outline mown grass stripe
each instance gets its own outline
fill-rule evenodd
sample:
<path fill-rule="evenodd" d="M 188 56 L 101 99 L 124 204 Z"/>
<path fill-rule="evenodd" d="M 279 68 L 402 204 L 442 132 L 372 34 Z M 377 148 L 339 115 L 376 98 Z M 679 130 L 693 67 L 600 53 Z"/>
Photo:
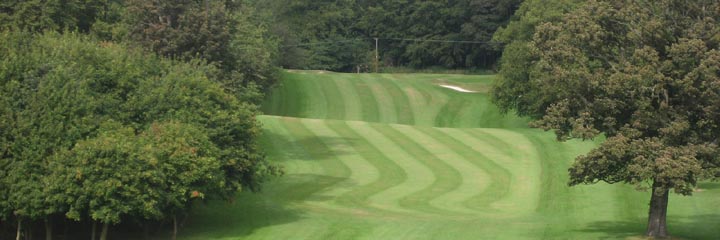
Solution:
<path fill-rule="evenodd" d="M 382 84 L 377 80 L 378 75 L 374 74 L 372 75 L 364 75 L 363 80 L 367 85 L 370 89 L 374 97 L 376 103 L 378 107 L 378 112 L 379 114 L 378 121 L 382 123 L 397 123 L 397 117 L 396 104 L 393 99 Z"/>
<path fill-rule="evenodd" d="M 426 91 L 422 91 L 411 84 L 410 80 L 399 80 L 397 75 L 391 74 L 383 74 L 382 76 L 396 83 L 397 86 L 401 89 L 403 93 L 407 98 L 410 103 L 410 108 L 413 114 L 413 122 L 415 125 L 428 126 L 432 126 L 433 123 L 428 121 L 423 113 L 427 111 L 432 111 L 432 109 L 429 109 L 429 100 L 428 100 L 431 96 Z"/>
<path fill-rule="evenodd" d="M 395 104 L 395 113 L 397 116 L 397 123 L 401 124 L 414 125 L 414 115 L 409 98 L 408 97 L 398 84 L 397 80 L 389 78 L 387 74 L 380 74 L 382 75 L 377 75 L 379 78 L 378 82 L 383 86 L 392 97 Z"/>
<path fill-rule="evenodd" d="M 345 119 L 345 102 L 351 101 L 349 99 L 345 99 L 344 95 L 341 93 L 339 88 L 336 83 L 335 79 L 341 76 L 325 75 L 321 75 L 325 77 L 316 79 L 316 81 L 321 88 L 323 93 L 327 100 L 326 105 L 326 117 L 323 119 L 332 119 L 341 120 Z"/>
<path fill-rule="evenodd" d="M 493 202 L 507 195 L 510 189 L 510 183 L 512 179 L 511 173 L 505 168 L 491 160 L 484 152 L 474 148 L 469 144 L 476 143 L 474 137 L 470 138 L 463 138 L 455 134 L 448 133 L 445 129 L 439 129 L 419 128 L 420 131 L 436 139 L 456 153 L 467 158 L 471 163 L 481 168 L 487 173 L 491 175 L 491 179 L 489 185 L 485 190 L 463 202 L 463 204 L 470 208 L 481 211 L 492 211 L 489 206 Z"/>
<path fill-rule="evenodd" d="M 356 187 L 356 188 L 340 197 L 338 201 L 347 205 L 351 205 L 369 207 L 368 199 L 375 194 L 386 190 L 402 183 L 407 180 L 407 175 L 399 165 L 385 155 L 376 147 L 371 144 L 368 139 L 363 137 L 350 128 L 350 125 L 366 125 L 366 123 L 358 122 L 346 122 L 334 121 L 326 123 L 328 127 L 339 134 L 354 140 L 352 142 L 352 146 L 358 154 L 375 167 L 379 172 L 379 178 L 373 182 L 366 185 Z"/>
<path fill-rule="evenodd" d="M 462 94 L 462 98 L 473 103 L 464 106 L 456 111 L 456 118 L 455 116 L 456 124 L 450 127 L 475 127 L 479 126 L 489 128 L 499 127 L 506 125 L 506 122 L 513 122 L 508 120 L 509 116 L 501 115 L 499 110 L 491 104 L 488 96 L 483 94 L 476 93 L 468 94 Z"/>
<path fill-rule="evenodd" d="M 446 163 L 436 157 L 423 146 L 417 143 L 403 133 L 388 125 L 371 125 L 374 129 L 393 141 L 398 145 L 402 146 L 402 149 L 409 153 L 419 162 L 423 164 L 432 171 L 433 176 L 435 176 L 435 181 L 429 186 L 419 191 L 406 196 L 400 200 L 400 205 L 406 208 L 438 214 L 453 214 L 447 210 L 440 209 L 430 204 L 430 201 L 436 197 L 447 193 L 457 188 L 462 182 L 462 178 L 459 172 Z"/>
<path fill-rule="evenodd" d="M 523 155 L 517 151 L 514 146 L 514 143 L 510 142 L 480 128 L 473 128 L 471 129 L 459 129 L 463 132 L 475 138 L 484 140 L 483 143 L 487 148 L 491 148 L 492 150 L 500 152 L 513 158 Z M 455 131 L 448 128 L 443 129 L 450 131 Z"/>
<path fill-rule="evenodd" d="M 322 160 L 318 159 L 318 155 L 308 151 L 308 141 L 303 139 L 315 137 L 306 132 L 298 131 L 298 123 L 296 118 L 274 117 L 262 117 L 261 119 L 265 125 L 265 136 L 262 138 L 269 138 L 278 149 L 284 149 L 282 164 L 286 167 L 287 174 L 280 180 L 285 184 L 278 184 L 272 185 L 273 191 L 267 191 L 267 196 L 277 196 L 276 200 L 289 203 L 297 203 L 307 200 L 311 196 L 328 188 L 344 180 L 342 169 L 335 167 L 332 171 L 341 170 L 331 175 L 326 174 L 331 170 Z"/>
<path fill-rule="evenodd" d="M 491 207 L 498 209 L 509 214 L 529 214 L 536 210 L 538 204 L 540 192 L 540 169 L 537 152 L 535 147 L 524 135 L 511 131 L 499 129 L 444 129 L 450 134 L 466 140 L 466 144 L 473 147 L 477 151 L 483 151 L 485 155 L 504 168 L 510 170 L 512 177 L 510 185 L 510 190 L 506 196 L 492 203 Z M 489 135 L 499 139 L 505 139 L 505 143 L 515 154 L 509 155 L 492 146 L 493 143 L 484 140 L 483 136 Z"/>
<path fill-rule="evenodd" d="M 316 140 L 327 148 L 323 151 L 337 161 L 350 171 L 347 179 L 330 191 L 323 193 L 329 196 L 338 197 L 350 191 L 356 187 L 368 184 L 379 178 L 378 170 L 359 155 L 352 146 L 350 142 L 355 140 L 338 134 L 326 126 L 324 120 L 302 119 L 301 122 L 307 130 L 311 132 L 316 136 Z"/>
<path fill-rule="evenodd" d="M 403 182 L 368 197 L 369 203 L 374 207 L 396 211 L 418 211 L 415 209 L 408 209 L 400 205 L 400 201 L 408 195 L 428 188 L 436 181 L 436 177 L 431 169 L 427 166 L 415 160 L 415 157 L 406 151 L 403 146 L 399 145 L 394 141 L 383 134 L 369 124 L 357 122 L 351 122 L 347 124 L 352 130 L 365 139 L 375 148 L 379 150 L 381 154 L 395 163 L 404 171 L 405 178 Z"/>
<path fill-rule="evenodd" d="M 384 76 L 395 81 L 400 87 L 409 100 L 413 114 L 414 124 L 420 126 L 433 126 L 435 117 L 441 106 L 434 105 L 432 104 L 437 102 L 438 96 L 433 96 L 433 91 L 431 91 L 426 88 L 420 88 L 420 84 L 416 83 L 417 80 L 401 79 L 400 75 L 392 74 L 385 74 Z"/>
<path fill-rule="evenodd" d="M 309 158 L 303 160 L 316 162 L 322 166 L 323 170 L 322 176 L 326 176 L 333 180 L 332 188 L 328 188 L 318 194 L 314 194 L 314 198 L 307 198 L 310 200 L 324 201 L 329 197 L 334 198 L 333 191 L 338 188 L 348 187 L 351 183 L 347 182 L 352 170 L 342 163 L 324 142 L 319 139 L 324 136 L 316 136 L 302 123 L 302 119 L 292 118 L 286 118 L 283 122 L 285 127 L 292 135 L 296 136 L 296 142 L 301 146 Z"/>
<path fill-rule="evenodd" d="M 354 120 L 361 121 L 363 120 L 363 116 L 361 100 L 353 82 L 358 80 L 348 77 L 342 77 L 338 76 L 333 78 L 335 83 L 338 88 L 339 92 L 343 97 L 343 101 L 345 114 L 344 120 Z"/>
<path fill-rule="evenodd" d="M 264 148 L 269 160 L 273 162 L 281 163 L 288 173 L 322 174 L 323 172 L 321 167 L 317 162 L 309 161 L 302 160 L 311 158 L 303 147 L 299 145 L 295 135 L 290 133 L 285 127 L 284 123 L 286 120 L 282 117 L 260 116 L 259 119 L 263 125 L 263 132 L 260 144 Z"/>
<path fill-rule="evenodd" d="M 320 234 L 314 236 L 309 239 L 359 239 L 364 235 L 368 234 L 368 231 L 372 229 L 372 225 L 369 224 L 365 221 L 356 219 L 348 221 L 336 221 L 327 223 L 327 229 Z"/>
<path fill-rule="evenodd" d="M 325 92 L 319 81 L 313 79 L 309 79 L 300 79 L 295 81 L 301 81 L 299 91 L 302 91 L 304 95 L 309 97 L 302 99 L 300 99 L 305 110 L 303 114 L 300 114 L 300 117 L 307 118 L 324 119 L 328 117 L 328 104 L 331 100 L 326 97 Z"/>
<path fill-rule="evenodd" d="M 453 97 L 448 100 L 446 104 L 442 106 L 436 117 L 434 126 L 441 127 L 459 127 L 468 126 L 463 123 L 459 115 L 462 110 L 470 105 L 471 101 L 463 97 Z"/>
<path fill-rule="evenodd" d="M 262 105 L 261 109 L 266 114 L 280 116 L 301 117 L 306 111 L 303 101 L 307 101 L 313 96 L 306 96 L 304 91 L 298 91 L 298 89 L 303 88 L 303 83 L 294 78 L 288 73 L 283 73 L 281 79 L 282 79 L 278 84 L 278 86 L 273 89 L 273 93 L 266 95 L 265 101 Z"/>
<path fill-rule="evenodd" d="M 551 213 L 556 216 L 563 216 L 564 219 L 570 221 L 563 221 L 546 227 L 545 232 L 550 235 L 562 231 L 568 231 L 570 228 L 567 223 L 578 222 L 574 215 L 578 210 L 575 201 L 580 199 L 574 199 L 573 193 L 574 189 L 567 187 L 568 176 L 567 175 L 567 163 L 568 159 L 565 159 L 566 151 L 560 143 L 552 144 L 548 144 L 548 141 L 555 141 L 552 136 L 544 136 L 548 138 L 540 138 L 531 134 L 525 134 L 531 142 L 538 146 L 546 146 L 539 150 L 539 156 L 538 160 L 541 168 L 541 194 L 538 203 L 538 207 L 537 211 L 543 213 Z"/>
<path fill-rule="evenodd" d="M 367 82 L 360 80 L 356 81 L 352 81 L 360 99 L 360 101 L 362 108 L 362 120 L 370 122 L 379 122 L 379 107 L 370 87 Z M 362 77 L 372 77 L 372 75 L 365 75 Z"/>
<path fill-rule="evenodd" d="M 461 182 L 453 189 L 441 195 L 436 196 L 429 202 L 434 206 L 456 212 L 463 212 L 470 213 L 474 212 L 463 204 L 466 200 L 483 192 L 490 184 L 492 180 L 489 174 L 485 170 L 474 164 L 467 158 L 473 155 L 460 155 L 452 148 L 441 141 L 425 133 L 427 131 L 420 131 L 419 128 L 403 125 L 393 125 L 392 127 L 401 132 L 418 144 L 423 146 L 433 157 L 447 164 L 451 167 L 459 174 Z M 432 128 L 432 132 L 438 131 Z"/>

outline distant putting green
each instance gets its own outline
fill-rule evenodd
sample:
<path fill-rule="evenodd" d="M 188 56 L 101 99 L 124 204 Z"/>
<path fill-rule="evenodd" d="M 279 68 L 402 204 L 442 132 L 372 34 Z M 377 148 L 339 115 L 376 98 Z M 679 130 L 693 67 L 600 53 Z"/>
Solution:
<path fill-rule="evenodd" d="M 284 74 L 280 85 L 267 99 L 262 109 L 267 115 L 259 117 L 265 128 L 262 144 L 270 160 L 284 166 L 288 174 L 267 184 L 261 193 L 240 193 L 233 203 L 221 202 L 197 206 L 180 232 L 181 239 L 618 239 L 635 238 L 644 232 L 649 194 L 636 191 L 630 186 L 600 184 L 589 186 L 567 187 L 567 170 L 575 156 L 586 152 L 598 143 L 577 141 L 556 142 L 553 134 L 526 127 L 527 119 L 502 114 L 490 103 L 487 92 L 494 76 L 439 75 L 433 74 L 346 74 L 312 71 L 289 71 Z M 671 235 L 683 239 L 717 239 L 720 233 L 720 183 L 703 183 L 693 197 L 671 196 L 668 224 Z M 452 89 L 440 85 L 457 87 Z"/>

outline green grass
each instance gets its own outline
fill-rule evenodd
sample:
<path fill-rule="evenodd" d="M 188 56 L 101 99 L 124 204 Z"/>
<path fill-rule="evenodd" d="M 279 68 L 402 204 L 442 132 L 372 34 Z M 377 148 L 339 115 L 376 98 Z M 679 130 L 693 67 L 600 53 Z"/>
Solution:
<path fill-rule="evenodd" d="M 263 109 L 268 115 L 258 117 L 265 127 L 261 143 L 270 160 L 284 166 L 288 174 L 269 182 L 261 193 L 240 193 L 233 203 L 217 202 L 197 206 L 180 234 L 182 239 L 617 239 L 634 238 L 644 232 L 649 193 L 637 192 L 631 186 L 602 184 L 574 187 L 567 187 L 567 169 L 575 157 L 593 148 L 598 143 L 577 141 L 556 142 L 553 134 L 526 127 L 527 119 L 502 115 L 489 101 L 487 93 L 493 76 L 478 76 L 431 74 L 345 74 L 307 71 L 285 72 L 281 85 L 268 97 Z M 669 229 L 673 236 L 683 239 L 714 239 L 720 236 L 720 183 L 703 183 L 693 197 L 671 196 L 669 213 Z M 437 84 L 451 84 L 477 91 L 477 93 L 462 93 L 437 86 Z"/>

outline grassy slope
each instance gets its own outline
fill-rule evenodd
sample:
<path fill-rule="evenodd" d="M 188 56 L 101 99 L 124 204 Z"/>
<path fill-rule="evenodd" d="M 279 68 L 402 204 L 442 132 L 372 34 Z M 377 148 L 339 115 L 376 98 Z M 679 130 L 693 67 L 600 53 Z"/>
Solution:
<path fill-rule="evenodd" d="M 526 128 L 526 120 L 500 114 L 488 101 L 486 93 L 492 76 L 435 75 L 431 74 L 349 74 L 298 72 L 286 74 L 280 88 L 268 98 L 263 110 L 271 116 L 260 116 L 266 130 L 262 141 L 270 159 L 285 166 L 289 174 L 271 182 L 261 194 L 241 193 L 235 203 L 219 203 L 198 207 L 181 233 L 184 239 L 535 239 L 570 239 L 623 238 L 643 233 L 648 194 L 635 191 L 628 186 L 601 184 L 567 188 L 567 169 L 575 156 L 589 150 L 596 143 L 575 141 L 556 143 L 552 134 Z M 720 184 L 702 184 L 705 190 L 690 198 L 673 196 L 670 206 L 669 227 L 673 235 L 688 239 L 709 239 L 720 236 L 719 224 Z M 459 85 L 480 93 L 461 93 L 438 87 L 439 83 Z"/>

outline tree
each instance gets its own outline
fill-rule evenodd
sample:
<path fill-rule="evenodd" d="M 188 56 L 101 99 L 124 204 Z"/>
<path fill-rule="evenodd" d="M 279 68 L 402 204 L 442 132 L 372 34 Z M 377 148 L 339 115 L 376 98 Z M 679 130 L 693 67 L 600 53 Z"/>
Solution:
<path fill-rule="evenodd" d="M 537 26 L 547 22 L 556 22 L 561 20 L 563 15 L 574 9 L 581 0 L 527 0 L 522 3 L 506 27 L 501 27 L 493 34 L 493 40 L 505 44 L 500 62 L 500 69 L 492 95 L 492 100 L 504 111 L 511 109 L 515 110 L 518 114 L 538 118 L 542 116 L 543 111 L 533 111 L 533 109 L 543 109 L 548 106 L 535 106 L 540 103 L 536 95 L 537 91 L 528 88 L 534 85 L 527 83 L 531 80 L 529 72 L 533 61 L 537 60 L 536 56 L 530 53 L 530 45 Z"/>
<path fill-rule="evenodd" d="M 145 219 L 160 220 L 170 217 L 176 222 L 176 214 L 186 210 L 190 201 L 195 198 L 202 198 L 204 194 L 214 192 L 223 185 L 223 174 L 220 168 L 220 163 L 215 155 L 217 151 L 204 132 L 192 125 L 175 122 L 155 123 L 137 135 L 135 129 L 125 127 L 115 122 L 108 122 L 100 129 L 100 135 L 92 139 L 80 141 L 70 150 L 58 155 L 53 167 L 53 191 L 57 191 L 59 196 L 69 200 L 70 209 L 67 214 L 72 219 L 79 220 L 85 210 L 92 220 L 100 221 L 103 225 L 100 239 L 107 239 L 109 225 L 119 223 L 125 214 Z M 173 239 L 177 232 L 177 224 L 175 223 Z"/>
<path fill-rule="evenodd" d="M 231 54 L 226 50 L 231 40 L 231 18 L 224 4 L 219 1 L 202 1 L 186 0 L 169 2 L 161 1 L 132 0 L 127 2 L 127 15 L 125 20 L 130 28 L 131 37 L 137 42 L 162 56 L 171 57 L 184 60 L 200 57 L 212 62 L 223 64 L 231 63 Z"/>
<path fill-rule="evenodd" d="M 7 166 L 11 161 L 9 153 L 12 140 L 11 134 L 5 130 L 0 132 L 0 221 L 5 222 L 9 219 L 12 214 L 12 209 L 9 204 L 9 195 L 10 193 L 9 188 L 10 182 L 7 182 L 8 169 Z M 0 129 L 11 129 L 10 127 L 14 125 L 13 119 L 10 114 L 12 112 L 11 104 L 13 100 L 7 92 L 5 88 L 0 88 Z M 1 64 L 5 62 L 0 62 Z"/>
<path fill-rule="evenodd" d="M 371 50 L 370 42 L 356 26 L 360 11 L 357 1 L 344 0 L 340 1 L 311 1 L 307 0 L 297 1 L 283 0 L 279 1 L 259 1 L 253 5 L 258 9 L 264 9 L 269 12 L 268 20 L 273 22 L 272 32 L 280 41 L 285 46 L 280 49 L 282 56 L 279 60 L 282 67 L 290 68 L 315 69 L 349 71 L 356 69 L 357 65 L 367 64 L 366 53 Z"/>
<path fill-rule="evenodd" d="M 52 218 L 64 215 L 71 219 L 90 218 L 104 223 L 104 236 L 109 225 L 130 219 L 143 220 L 166 220 L 188 209 L 190 200 L 199 197 L 230 199 L 241 189 L 258 190 L 264 179 L 279 172 L 277 167 L 268 163 L 258 148 L 256 142 L 260 129 L 255 117 L 258 108 L 254 104 L 240 101 L 211 78 L 218 69 L 199 60 L 184 62 L 169 60 L 107 42 L 99 43 L 75 34 L 62 35 L 50 32 L 40 35 L 11 32 L 0 33 L 0 128 L 0 185 L 8 187 L 0 189 L 0 212 L 4 219 L 11 218 L 18 222 L 18 237 L 23 220 L 30 223 L 46 220 L 47 236 L 51 236 Z"/>
<path fill-rule="evenodd" d="M 90 27 L 94 22 L 100 10 L 106 6 L 107 0 L 21 0 L 8 0 L 0 3 L 0 29 L 10 29 L 32 31 L 38 32 L 45 30 L 53 30 L 57 31 L 68 30 L 78 30 L 84 32 L 89 31 Z"/>
<path fill-rule="evenodd" d="M 273 59 L 277 43 L 266 36 L 265 26 L 253 19 L 254 11 L 251 7 L 228 1 L 209 0 L 201 1 L 190 0 L 172 1 L 131 0 L 126 3 L 125 13 L 117 24 L 123 24 L 128 28 L 130 40 L 162 56 L 178 59 L 186 61 L 198 58 L 217 66 L 220 71 L 213 78 L 238 95 L 243 96 L 254 91 L 254 87 L 260 87 L 261 92 L 267 91 L 275 82 L 277 75 Z M 254 101 L 260 102 L 259 96 Z"/>
<path fill-rule="evenodd" d="M 559 140 L 574 138 L 590 139 L 602 133 L 608 139 L 587 154 L 579 157 L 569 170 L 570 185 L 593 184 L 599 181 L 632 184 L 640 190 L 652 190 L 646 236 L 663 238 L 668 236 L 666 221 L 669 190 L 684 195 L 691 195 L 698 181 L 718 176 L 719 159 L 720 121 L 720 3 L 713 1 L 677 1 L 673 0 L 647 1 L 608 1 L 590 1 L 563 17 L 561 22 L 540 24 L 527 47 L 530 61 L 523 62 L 529 68 L 527 79 L 504 78 L 505 83 L 496 86 L 496 97 L 504 109 L 522 109 L 521 114 L 540 118 L 531 125 L 548 130 L 554 129 Z M 526 95 L 534 97 L 537 103 L 521 107 L 526 102 L 516 100 Z"/>
<path fill-rule="evenodd" d="M 499 29 L 508 24 L 511 18 L 523 1 L 519 0 L 474 0 L 469 2 L 467 9 L 470 20 L 462 24 L 462 39 L 472 39 L 476 41 L 488 42 L 485 44 L 473 45 L 469 45 L 473 52 L 467 56 L 471 56 L 472 61 L 464 64 L 469 66 L 476 65 L 487 67 L 491 66 L 498 60 L 502 46 L 493 41 L 493 34 Z"/>
<path fill-rule="evenodd" d="M 45 191 L 48 181 L 46 177 L 50 172 L 49 164 L 54 153 L 61 149 L 70 147 L 73 141 L 85 137 L 93 130 L 87 118 L 82 118 L 77 115 L 94 112 L 99 107 L 88 93 L 88 89 L 79 87 L 88 82 L 81 78 L 74 82 L 67 82 L 66 79 L 80 78 L 81 74 L 71 66 L 66 66 L 55 58 L 43 56 L 40 48 L 30 50 L 30 46 L 37 47 L 40 42 L 33 39 L 32 35 L 20 33 L 4 33 L 2 37 L 4 45 L 2 49 L 3 65 L 7 70 L 0 75 L 4 95 L 11 99 L 2 118 L 10 120 L 4 131 L 8 140 L 4 156 L 8 163 L 2 167 L 5 174 L 3 181 L 8 183 L 7 206 L 18 223 L 18 234 L 20 234 L 22 222 L 44 220 L 46 224 L 47 236 L 51 236 L 52 228 L 51 218 L 66 209 L 61 203 L 51 200 L 51 196 Z M 68 49 L 68 44 L 59 41 L 46 43 L 56 49 L 55 53 L 62 52 L 66 58 L 83 58 L 82 53 L 76 49 Z"/>
<path fill-rule="evenodd" d="M 233 35 L 228 49 L 234 56 L 234 61 L 232 71 L 237 74 L 241 74 L 242 84 L 245 86 L 252 84 L 257 84 L 262 92 L 268 92 L 274 85 L 278 78 L 277 62 L 278 41 L 272 37 L 268 30 L 268 23 L 262 13 L 255 8 L 249 5 L 243 5 L 234 8 L 233 13 Z M 240 87 L 232 87 L 229 89 L 237 89 Z"/>

